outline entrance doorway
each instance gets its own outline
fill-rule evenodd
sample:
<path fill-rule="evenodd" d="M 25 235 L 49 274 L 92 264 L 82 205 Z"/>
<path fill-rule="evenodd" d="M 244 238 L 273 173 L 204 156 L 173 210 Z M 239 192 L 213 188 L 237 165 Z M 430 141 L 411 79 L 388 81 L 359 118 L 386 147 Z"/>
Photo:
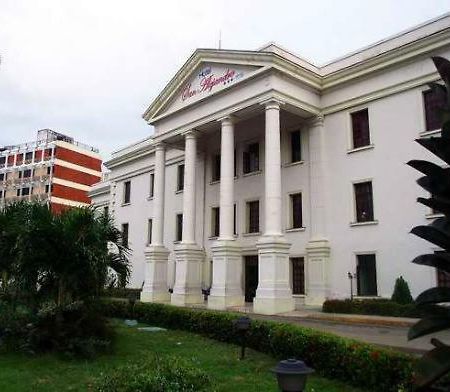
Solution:
<path fill-rule="evenodd" d="M 252 302 L 256 294 L 256 290 L 258 285 L 258 255 L 244 257 L 245 267 L 245 302 Z"/>

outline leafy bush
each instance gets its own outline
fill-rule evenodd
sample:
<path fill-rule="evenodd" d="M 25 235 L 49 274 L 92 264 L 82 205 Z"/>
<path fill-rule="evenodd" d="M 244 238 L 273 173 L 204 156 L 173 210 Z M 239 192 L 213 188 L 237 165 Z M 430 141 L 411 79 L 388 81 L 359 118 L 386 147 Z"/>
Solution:
<path fill-rule="evenodd" d="M 411 304 L 413 301 L 410 290 L 408 284 L 403 278 L 401 275 L 396 281 L 395 283 L 394 290 L 392 295 L 391 300 L 399 304 Z"/>
<path fill-rule="evenodd" d="M 355 314 L 384 316 L 395 317 L 405 317 L 418 318 L 423 315 L 423 311 L 416 308 L 416 306 L 412 304 L 400 304 L 391 300 L 383 299 L 378 299 L 356 300 L 344 299 L 346 300 L 326 300 L 323 304 L 322 311 L 328 313 L 336 313 Z"/>
<path fill-rule="evenodd" d="M 134 300 L 138 300 L 140 297 L 141 289 L 130 288 L 110 287 L 112 288 L 108 288 L 103 291 L 102 296 L 107 297 L 116 298 L 120 298 Z"/>
<path fill-rule="evenodd" d="M 96 389 L 99 392 L 133 392 L 137 391 L 144 392 L 202 392 L 211 390 L 211 379 L 204 371 L 199 369 L 192 363 L 177 357 L 162 357 L 149 358 L 138 363 L 132 363 L 121 367 L 110 373 L 106 374 L 97 382 Z"/>
<path fill-rule="evenodd" d="M 408 389 L 411 384 L 414 358 L 404 354 L 324 333 L 300 326 L 268 321 L 253 320 L 246 340 L 248 347 L 283 359 L 291 357 L 300 358 L 322 375 L 379 392 L 384 391 L 398 391 L 401 385 Z M 128 303 L 119 301 L 104 301 L 103 308 L 104 314 L 110 317 L 129 318 L 133 311 L 133 316 L 142 322 L 164 327 L 194 332 L 216 340 L 237 344 L 241 343 L 239 334 L 233 327 L 233 321 L 241 315 L 230 313 L 198 310 L 159 304 L 138 303 L 132 308 Z"/>
<path fill-rule="evenodd" d="M 41 308 L 36 314 L 21 308 L 15 309 L 8 305 L 3 310 L 0 306 L 0 346 L 7 350 L 19 350 L 33 353 L 40 352 L 56 351 L 68 357 L 75 357 L 92 358 L 97 352 L 106 350 L 109 346 L 113 336 L 112 329 L 108 326 L 107 321 L 101 314 L 97 306 L 80 302 L 75 302 L 67 305 L 59 306 L 52 304 L 48 304 Z"/>

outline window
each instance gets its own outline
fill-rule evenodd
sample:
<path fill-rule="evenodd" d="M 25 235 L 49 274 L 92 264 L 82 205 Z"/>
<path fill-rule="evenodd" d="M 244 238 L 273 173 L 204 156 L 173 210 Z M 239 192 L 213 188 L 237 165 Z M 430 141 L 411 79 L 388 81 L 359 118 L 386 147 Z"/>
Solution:
<path fill-rule="evenodd" d="M 16 157 L 16 165 L 21 165 L 23 161 L 23 154 L 17 154 Z"/>
<path fill-rule="evenodd" d="M 32 170 L 30 169 L 26 169 L 28 170 L 24 170 L 23 173 L 23 178 L 30 178 L 32 175 Z"/>
<path fill-rule="evenodd" d="M 305 285 L 304 262 L 304 257 L 293 257 L 290 258 L 292 266 L 292 293 L 295 295 L 305 295 Z"/>
<path fill-rule="evenodd" d="M 122 245 L 126 247 L 128 247 L 129 243 L 129 225 L 128 223 L 124 223 L 123 225 L 122 223 Z"/>
<path fill-rule="evenodd" d="M 21 189 L 19 189 L 21 188 L 17 189 L 16 194 L 16 195 L 18 198 L 21 194 Z"/>
<path fill-rule="evenodd" d="M 182 165 L 179 165 L 177 169 L 177 191 L 182 191 L 184 188 L 184 171 L 185 167 L 183 163 Z"/>
<path fill-rule="evenodd" d="M 291 213 L 291 227 L 289 228 L 301 228 L 303 227 L 302 216 L 302 194 L 300 193 L 296 193 L 298 194 L 294 194 L 290 195 Z"/>
<path fill-rule="evenodd" d="M 299 130 L 290 133 L 291 145 L 291 161 L 292 163 L 296 162 L 300 162 L 302 160 L 301 153 L 301 133 Z"/>
<path fill-rule="evenodd" d="M 220 172 L 221 159 L 221 155 L 219 154 L 217 154 L 213 156 L 212 161 L 212 181 L 218 181 L 220 180 L 221 170 Z"/>
<path fill-rule="evenodd" d="M 124 182 L 124 190 L 123 203 L 125 204 L 129 204 L 131 199 L 131 181 L 128 181 Z"/>
<path fill-rule="evenodd" d="M 150 176 L 150 193 L 149 195 L 151 198 L 154 197 L 154 181 L 155 177 L 154 173 L 151 173 Z"/>
<path fill-rule="evenodd" d="M 31 152 L 27 152 L 25 155 L 25 159 L 26 163 L 30 163 L 32 160 L 33 153 Z"/>
<path fill-rule="evenodd" d="M 0 190 L 0 199 L 3 199 L 4 197 L 4 193 L 5 191 L 4 190 Z"/>
<path fill-rule="evenodd" d="M 233 231 L 234 235 L 237 235 L 237 207 L 235 203 L 234 206 L 234 214 Z"/>
<path fill-rule="evenodd" d="M 48 166 L 47 169 L 47 175 L 51 175 L 53 172 L 53 166 Z"/>
<path fill-rule="evenodd" d="M 50 191 L 50 185 L 45 185 L 45 193 L 49 193 Z"/>
<path fill-rule="evenodd" d="M 0 173 L 0 181 L 4 181 L 5 179 L 5 173 Z"/>
<path fill-rule="evenodd" d="M 259 201 L 250 201 L 252 202 L 247 202 L 247 233 L 258 233 L 259 231 Z"/>
<path fill-rule="evenodd" d="M 377 284 L 376 267 L 376 263 L 375 254 L 366 254 L 364 255 L 357 255 L 357 292 L 358 296 L 377 296 Z"/>
<path fill-rule="evenodd" d="M 356 222 L 365 222 L 374 221 L 373 205 L 372 182 L 368 181 L 369 182 L 365 182 L 354 184 L 355 199 L 356 211 Z"/>
<path fill-rule="evenodd" d="M 30 188 L 28 187 L 24 188 L 22 188 L 22 196 L 25 196 L 30 195 Z"/>
<path fill-rule="evenodd" d="M 211 210 L 211 236 L 213 237 L 217 237 L 219 236 L 220 228 L 220 208 L 218 207 L 213 207 Z"/>
<path fill-rule="evenodd" d="M 44 160 L 50 160 L 52 155 L 52 149 L 50 148 L 44 150 Z"/>
<path fill-rule="evenodd" d="M 149 246 L 152 242 L 152 219 L 148 219 L 148 244 Z"/>
<path fill-rule="evenodd" d="M 444 108 L 446 103 L 446 98 L 445 94 L 439 90 L 426 90 L 423 94 L 425 117 L 426 131 L 431 131 L 436 130 L 441 128 L 441 122 L 439 113 L 440 109 Z"/>
<path fill-rule="evenodd" d="M 243 153 L 243 170 L 244 174 L 250 173 L 252 172 L 259 171 L 259 143 L 253 143 L 248 145 L 246 149 Z"/>
<path fill-rule="evenodd" d="M 176 217 L 176 241 L 182 241 L 182 233 L 183 219 L 183 215 L 181 214 L 177 214 Z"/>
<path fill-rule="evenodd" d="M 103 214 L 107 216 L 109 215 L 109 206 L 104 206 L 103 209 Z"/>
<path fill-rule="evenodd" d="M 357 148 L 366 146 L 370 145 L 369 119 L 368 113 L 368 109 L 364 109 L 356 112 L 351 113 L 352 126 L 352 130 L 353 148 Z"/>
<path fill-rule="evenodd" d="M 0 157 L 0 167 L 6 166 L 5 165 L 6 161 L 6 157 L 5 156 L 1 156 L 3 157 Z"/>

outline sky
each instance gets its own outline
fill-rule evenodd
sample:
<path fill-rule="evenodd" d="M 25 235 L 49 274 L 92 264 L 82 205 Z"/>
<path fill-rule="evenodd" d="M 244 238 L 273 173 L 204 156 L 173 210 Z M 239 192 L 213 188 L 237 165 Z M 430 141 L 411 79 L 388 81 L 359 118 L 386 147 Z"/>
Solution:
<path fill-rule="evenodd" d="M 203 0 L 158 1 L 148 0 L 0 0 L 0 145 L 15 144 L 34 140 L 38 129 L 48 128 L 67 134 L 84 143 L 98 147 L 104 159 L 108 159 L 112 151 L 151 135 L 153 130 L 141 117 L 145 110 L 196 48 L 217 48 L 221 31 L 222 48 L 254 50 L 268 42 L 273 41 L 318 65 L 333 59 L 450 11 L 450 0 L 280 0 L 276 1 L 258 0 Z"/>

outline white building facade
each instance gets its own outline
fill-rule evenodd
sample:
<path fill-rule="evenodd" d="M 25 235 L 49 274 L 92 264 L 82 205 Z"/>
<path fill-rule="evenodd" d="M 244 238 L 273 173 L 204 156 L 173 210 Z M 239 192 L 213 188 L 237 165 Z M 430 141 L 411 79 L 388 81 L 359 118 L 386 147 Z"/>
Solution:
<path fill-rule="evenodd" d="M 106 165 L 110 170 L 109 179 L 92 187 L 90 194 L 95 205 L 107 208 L 125 233 L 133 253 L 131 287 L 143 287 L 141 300 L 185 305 L 206 303 L 209 308 L 222 309 L 253 302 L 254 312 L 269 314 L 282 313 L 307 305 L 319 305 L 327 298 L 350 297 L 349 272 L 355 276 L 353 294 L 364 297 L 390 297 L 397 277 L 402 276 L 409 282 L 413 295 L 437 283 L 436 270 L 411 264 L 411 260 L 419 254 L 437 251 L 428 243 L 408 233 L 414 225 L 429 224 L 435 215 L 415 200 L 424 193 L 415 182 L 418 174 L 404 163 L 411 159 L 435 159 L 415 142 L 416 138 L 439 134 L 434 108 L 440 104 L 438 98 L 431 95 L 427 83 L 440 80 L 430 56 L 450 57 L 450 14 L 436 19 L 320 67 L 311 64 L 274 44 L 270 44 L 257 51 L 197 49 L 144 113 L 144 119 L 155 128 L 153 136 L 115 152 Z"/>

